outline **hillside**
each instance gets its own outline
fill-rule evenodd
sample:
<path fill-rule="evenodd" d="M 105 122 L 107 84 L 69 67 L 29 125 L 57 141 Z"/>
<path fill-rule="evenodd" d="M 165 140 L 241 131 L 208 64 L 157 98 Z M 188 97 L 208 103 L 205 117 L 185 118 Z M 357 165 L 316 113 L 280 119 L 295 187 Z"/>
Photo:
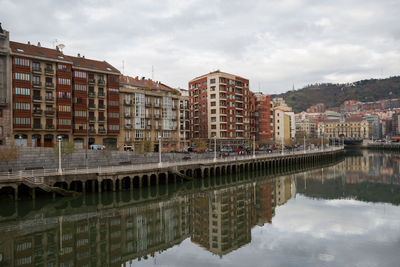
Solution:
<path fill-rule="evenodd" d="M 305 111 L 309 106 L 319 103 L 325 103 L 327 108 L 340 106 L 345 100 L 356 100 L 364 102 L 376 101 L 381 99 L 400 98 L 400 76 L 396 76 L 384 79 L 373 79 L 357 81 L 351 84 L 329 84 L 331 83 L 310 85 L 298 90 L 292 91 L 277 95 L 272 95 L 272 97 L 283 97 L 288 105 L 292 107 L 295 113 Z"/>

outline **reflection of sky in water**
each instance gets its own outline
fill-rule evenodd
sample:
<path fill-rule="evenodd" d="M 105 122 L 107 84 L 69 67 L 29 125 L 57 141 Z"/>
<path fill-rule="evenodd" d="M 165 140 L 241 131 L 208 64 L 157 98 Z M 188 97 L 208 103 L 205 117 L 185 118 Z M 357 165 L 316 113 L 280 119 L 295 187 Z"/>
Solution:
<path fill-rule="evenodd" d="M 291 199 L 286 204 L 276 208 L 276 214 L 271 224 L 266 224 L 262 227 L 256 226 L 252 229 L 252 242 L 220 258 L 193 243 L 188 238 L 179 245 L 171 248 L 146 261 L 134 261 L 132 266 L 283 266 L 399 266 L 400 260 L 400 207 L 381 203 L 376 204 L 344 199 L 338 200 L 319 200 L 297 195 L 296 199 Z"/>

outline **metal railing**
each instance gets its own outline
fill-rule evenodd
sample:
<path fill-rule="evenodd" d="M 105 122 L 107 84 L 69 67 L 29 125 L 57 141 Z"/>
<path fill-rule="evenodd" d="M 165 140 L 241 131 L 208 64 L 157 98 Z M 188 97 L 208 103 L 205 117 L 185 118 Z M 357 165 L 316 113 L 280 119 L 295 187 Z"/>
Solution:
<path fill-rule="evenodd" d="M 342 145 L 341 147 L 331 147 L 323 149 L 303 150 L 297 150 L 287 151 L 282 154 L 280 150 L 275 150 L 275 152 L 255 155 L 239 155 L 224 157 L 218 157 L 215 161 L 214 158 L 200 159 L 182 161 L 182 157 L 173 161 L 162 162 L 161 165 L 157 162 L 151 163 L 144 163 L 119 166 L 100 166 L 93 168 L 63 168 L 62 171 L 63 175 L 70 174 L 85 174 L 94 173 L 103 174 L 130 171 L 137 171 L 162 168 L 201 164 L 215 164 L 233 161 L 257 160 L 262 159 L 277 158 L 290 155 L 316 154 L 320 153 L 337 151 L 343 149 Z M 9 172 L 0 172 L 0 180 L 15 180 L 19 181 L 28 178 L 52 176 L 60 175 L 57 168 L 50 169 L 24 170 L 11 173 Z"/>

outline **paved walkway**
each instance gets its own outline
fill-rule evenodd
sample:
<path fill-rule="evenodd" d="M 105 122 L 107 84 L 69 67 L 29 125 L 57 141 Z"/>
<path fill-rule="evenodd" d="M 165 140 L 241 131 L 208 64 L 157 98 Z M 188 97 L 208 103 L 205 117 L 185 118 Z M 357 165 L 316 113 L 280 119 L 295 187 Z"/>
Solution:
<path fill-rule="evenodd" d="M 97 173 L 103 174 L 128 171 L 132 170 L 136 171 L 154 169 L 191 165 L 198 165 L 214 163 L 220 163 L 232 161 L 241 161 L 253 159 L 264 159 L 285 156 L 311 154 L 341 150 L 344 147 L 330 147 L 323 149 L 309 150 L 287 151 L 282 154 L 281 151 L 279 151 L 272 153 L 252 155 L 242 155 L 225 157 L 221 158 L 202 160 L 190 160 L 174 162 L 151 163 L 147 164 L 137 164 L 121 166 L 109 166 L 105 167 L 99 166 L 97 168 L 71 169 L 62 169 L 62 174 L 58 173 L 58 169 L 47 169 L 33 170 L 19 171 L 14 173 L 0 172 L 0 182 L 20 181 L 27 178 L 31 178 L 31 182 L 41 183 L 42 177 L 50 176 L 82 174 Z"/>

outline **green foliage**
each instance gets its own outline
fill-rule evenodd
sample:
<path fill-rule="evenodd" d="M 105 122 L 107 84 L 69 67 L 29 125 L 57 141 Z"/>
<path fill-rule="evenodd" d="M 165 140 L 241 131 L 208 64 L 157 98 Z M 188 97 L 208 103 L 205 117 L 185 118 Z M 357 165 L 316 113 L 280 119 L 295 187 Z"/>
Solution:
<path fill-rule="evenodd" d="M 20 151 L 19 147 L 15 146 L 0 146 L 0 161 L 4 161 L 6 164 L 8 170 L 8 165 L 10 161 L 18 159 L 20 155 Z"/>
<path fill-rule="evenodd" d="M 69 155 L 75 152 L 75 149 L 74 142 L 69 142 L 63 141 L 61 144 L 61 154 L 64 156 Z M 58 156 L 59 151 L 59 147 L 58 143 L 56 143 L 55 148 L 55 152 Z"/>
<path fill-rule="evenodd" d="M 349 84 L 333 84 L 329 83 L 309 85 L 301 89 L 295 91 L 291 91 L 278 95 L 273 95 L 273 97 L 283 97 L 288 105 L 292 107 L 294 112 L 298 113 L 317 103 L 325 103 L 327 108 L 338 107 L 346 100 L 355 100 L 365 102 L 376 101 L 381 99 L 400 98 L 400 76 L 396 76 L 385 79 L 375 79 L 363 80 Z"/>
<path fill-rule="evenodd" d="M 199 151 L 203 151 L 207 150 L 208 146 L 206 141 L 203 139 L 193 139 L 191 143 L 192 143 L 192 144 L 198 152 Z"/>

